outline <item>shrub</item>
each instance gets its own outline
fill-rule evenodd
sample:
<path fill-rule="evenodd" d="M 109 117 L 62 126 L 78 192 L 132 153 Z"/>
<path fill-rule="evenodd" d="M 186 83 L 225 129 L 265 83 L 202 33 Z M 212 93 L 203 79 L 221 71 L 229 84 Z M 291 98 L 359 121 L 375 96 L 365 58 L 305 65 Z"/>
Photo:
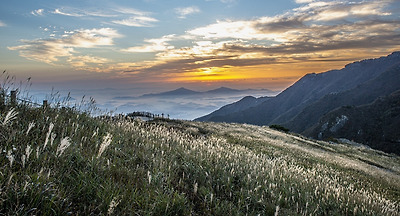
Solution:
<path fill-rule="evenodd" d="M 273 125 L 268 126 L 273 129 L 274 129 L 285 132 L 286 133 L 290 131 L 289 129 L 284 127 L 280 125 L 275 124 Z"/>

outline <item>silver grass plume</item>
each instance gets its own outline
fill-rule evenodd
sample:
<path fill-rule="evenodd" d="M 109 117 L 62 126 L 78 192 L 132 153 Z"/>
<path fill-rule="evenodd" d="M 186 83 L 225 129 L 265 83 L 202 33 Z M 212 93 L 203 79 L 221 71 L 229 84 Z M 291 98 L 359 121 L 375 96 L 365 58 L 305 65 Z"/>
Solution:
<path fill-rule="evenodd" d="M 7 125 L 7 124 L 15 119 L 16 119 L 18 112 L 14 110 L 16 109 L 12 108 L 11 108 L 6 115 L 2 123 L 3 126 Z"/>

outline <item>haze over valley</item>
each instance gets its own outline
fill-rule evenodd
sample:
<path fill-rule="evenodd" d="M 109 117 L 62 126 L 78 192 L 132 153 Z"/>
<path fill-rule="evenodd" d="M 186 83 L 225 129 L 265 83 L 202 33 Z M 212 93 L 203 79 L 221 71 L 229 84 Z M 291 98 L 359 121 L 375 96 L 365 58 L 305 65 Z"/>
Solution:
<path fill-rule="evenodd" d="M 97 107 L 105 111 L 111 111 L 116 114 L 123 113 L 127 114 L 136 111 L 141 111 L 150 112 L 156 114 L 163 114 L 167 115 L 171 118 L 178 119 L 191 120 L 207 114 L 227 104 L 237 101 L 246 96 L 250 95 L 255 97 L 274 96 L 280 92 L 264 89 L 250 89 L 240 90 L 222 87 L 220 88 L 204 92 L 188 90 L 189 89 L 181 88 L 175 90 L 163 92 L 156 92 L 150 89 L 116 89 L 108 88 L 104 89 L 74 90 L 61 90 L 57 91 L 62 98 L 69 94 L 71 96 L 70 100 L 71 104 L 78 103 L 84 95 L 86 99 L 91 97 L 95 99 Z M 40 103 L 45 99 L 49 99 L 49 90 L 35 90 L 30 92 L 31 99 Z M 147 92 L 143 94 L 136 94 L 139 92 Z M 190 91 L 189 94 L 184 91 Z"/>

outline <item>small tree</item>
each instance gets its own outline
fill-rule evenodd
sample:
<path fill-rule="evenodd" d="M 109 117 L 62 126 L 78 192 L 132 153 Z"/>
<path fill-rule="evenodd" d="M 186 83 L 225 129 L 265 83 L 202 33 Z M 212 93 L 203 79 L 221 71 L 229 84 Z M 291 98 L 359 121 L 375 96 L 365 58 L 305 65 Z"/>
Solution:
<path fill-rule="evenodd" d="M 273 129 L 274 129 L 285 132 L 286 133 L 290 131 L 289 129 L 284 127 L 280 125 L 275 124 L 273 125 L 268 126 Z"/>

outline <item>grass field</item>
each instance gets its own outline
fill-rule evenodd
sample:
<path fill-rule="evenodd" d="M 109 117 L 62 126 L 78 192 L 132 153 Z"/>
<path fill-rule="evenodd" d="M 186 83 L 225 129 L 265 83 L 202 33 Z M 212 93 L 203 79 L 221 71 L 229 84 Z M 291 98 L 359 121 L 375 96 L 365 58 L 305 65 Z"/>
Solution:
<path fill-rule="evenodd" d="M 239 124 L 208 123 L 160 119 L 146 122 L 114 117 L 92 117 L 87 113 L 68 108 L 36 108 L 21 104 L 14 108 L 7 106 L 1 107 L 0 122 L 0 214 L 9 215 L 176 215 L 400 215 L 400 157 L 367 148 L 312 140 L 295 134 L 285 133 L 265 127 Z"/>

